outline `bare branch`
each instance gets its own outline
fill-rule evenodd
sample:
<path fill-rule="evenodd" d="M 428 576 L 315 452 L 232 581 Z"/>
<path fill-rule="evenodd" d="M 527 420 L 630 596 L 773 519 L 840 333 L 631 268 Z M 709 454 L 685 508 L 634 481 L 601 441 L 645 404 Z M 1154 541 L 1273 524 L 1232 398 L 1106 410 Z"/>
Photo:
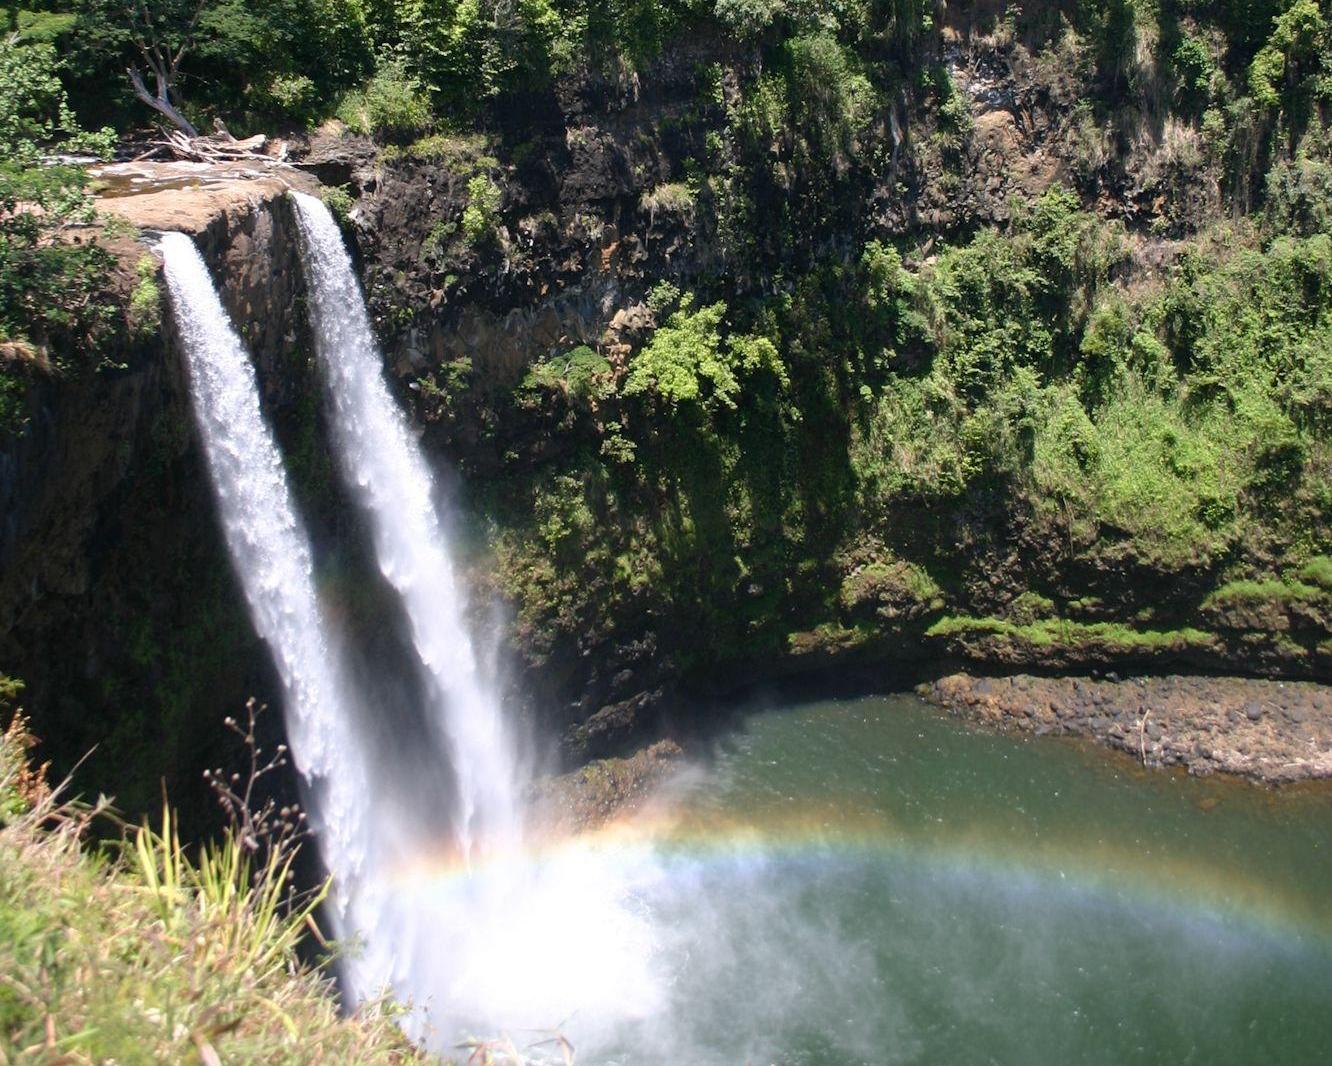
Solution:
<path fill-rule="evenodd" d="M 150 93 L 144 82 L 142 75 L 136 68 L 130 67 L 127 71 L 136 96 L 143 102 L 166 117 L 190 138 L 198 137 L 198 131 L 170 101 L 167 82 L 157 70 L 153 71 L 158 87 L 157 95 Z"/>
<path fill-rule="evenodd" d="M 271 795 L 260 802 L 255 790 L 264 778 L 281 771 L 291 763 L 286 745 L 280 745 L 267 758 L 258 743 L 257 724 L 266 707 L 252 699 L 246 703 L 247 718 L 243 723 L 228 716 L 224 724 L 241 739 L 247 753 L 248 766 L 229 775 L 221 768 L 205 771 L 204 776 L 242 847 L 260 860 L 255 868 L 260 871 L 283 867 L 310 832 L 306 815 L 298 804 L 280 805 Z M 279 861 L 275 864 L 265 861 L 274 857 Z"/>
<path fill-rule="evenodd" d="M 179 63 L 188 49 L 194 42 L 194 36 L 204 10 L 210 0 L 199 0 L 183 35 L 181 44 L 172 62 L 173 71 Z"/>

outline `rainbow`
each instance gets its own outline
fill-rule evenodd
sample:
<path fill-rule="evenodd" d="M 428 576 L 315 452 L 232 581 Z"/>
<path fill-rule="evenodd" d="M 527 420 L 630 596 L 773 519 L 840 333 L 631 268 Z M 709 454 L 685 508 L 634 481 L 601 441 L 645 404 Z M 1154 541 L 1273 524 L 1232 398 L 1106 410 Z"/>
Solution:
<path fill-rule="evenodd" d="M 391 871 L 389 884 L 418 889 L 430 881 L 442 886 L 483 873 L 494 864 L 577 862 L 592 855 L 606 867 L 631 866 L 652 855 L 662 876 L 719 867 L 739 873 L 761 867 L 854 866 L 888 861 L 958 882 L 982 879 L 1014 892 L 1049 891 L 1114 902 L 1131 909 L 1168 910 L 1181 918 L 1203 919 L 1236 931 L 1318 943 L 1332 954 L 1332 897 L 1318 897 L 1238 867 L 1193 856 L 1149 853 L 1112 842 L 1080 838 L 1073 834 L 1016 839 L 1011 828 L 978 818 L 966 827 L 929 832 L 897 825 L 881 812 L 853 803 L 820 805 L 794 813 L 771 811 L 745 817 L 716 812 L 654 808 L 610 821 L 592 832 L 547 834 L 529 843 L 520 854 L 492 855 L 466 862 L 446 845 L 416 856 Z"/>

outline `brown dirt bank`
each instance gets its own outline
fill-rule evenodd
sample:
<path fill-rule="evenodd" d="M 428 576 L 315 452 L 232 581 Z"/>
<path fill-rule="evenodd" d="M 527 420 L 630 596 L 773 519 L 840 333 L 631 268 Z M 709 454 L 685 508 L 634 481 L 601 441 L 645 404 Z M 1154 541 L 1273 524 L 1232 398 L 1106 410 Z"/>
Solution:
<path fill-rule="evenodd" d="M 1050 678 L 1022 675 L 993 679 L 957 673 L 919 687 L 920 695 L 956 714 L 999 726 L 1039 734 L 1083 734 L 1127 752 L 1151 766 L 1182 766 L 1196 774 L 1227 772 L 1271 784 L 1332 777 L 1332 687 L 1309 683 L 1174 675 L 1123 680 L 1076 677 Z"/>

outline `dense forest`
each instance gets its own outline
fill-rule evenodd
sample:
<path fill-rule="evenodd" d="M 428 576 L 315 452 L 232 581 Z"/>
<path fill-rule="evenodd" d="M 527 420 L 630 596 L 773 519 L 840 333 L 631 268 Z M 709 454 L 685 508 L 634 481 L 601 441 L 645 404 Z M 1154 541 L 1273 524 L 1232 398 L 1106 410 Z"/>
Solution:
<path fill-rule="evenodd" d="M 295 145 L 343 144 L 360 162 L 324 192 L 359 244 L 378 325 L 431 440 L 463 471 L 472 512 L 493 548 L 483 568 L 515 612 L 514 643 L 523 662 L 571 702 L 571 728 L 599 706 L 787 658 L 913 657 L 926 647 L 1003 661 L 1161 657 L 1302 675 L 1326 666 L 1332 533 L 1332 131 L 1332 51 L 1326 3 L 1131 2 L 1016 5 L 734 0 L 659 3 L 177 0 L 89 1 L 10 10 L 0 97 L 6 203 L 41 202 L 42 213 L 7 212 L 0 255 L 4 431 L 22 431 L 25 388 L 44 375 L 116 374 L 124 349 L 157 329 L 154 266 L 116 268 L 98 240 L 48 241 L 52 229 L 80 233 L 93 201 L 80 168 L 36 165 L 56 153 L 125 154 L 151 125 L 285 136 Z M 498 371 L 440 341 L 423 357 L 419 342 L 471 313 L 548 306 L 610 270 L 609 309 L 584 336 L 531 340 Z M 592 649 L 617 649 L 604 669 L 577 664 Z M 418 209 L 393 216 L 389 190 Z"/>

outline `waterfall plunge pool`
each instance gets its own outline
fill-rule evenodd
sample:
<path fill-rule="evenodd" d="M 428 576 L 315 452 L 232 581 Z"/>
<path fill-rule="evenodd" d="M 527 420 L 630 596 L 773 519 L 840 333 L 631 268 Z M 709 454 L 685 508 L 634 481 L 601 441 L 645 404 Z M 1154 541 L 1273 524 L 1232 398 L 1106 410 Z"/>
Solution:
<path fill-rule="evenodd" d="M 998 735 L 953 720 L 911 696 L 781 706 L 750 716 L 650 812 L 592 835 L 464 873 L 425 862 L 395 878 L 396 889 L 427 901 L 437 920 L 413 931 L 416 954 L 435 960 L 424 986 L 434 1042 L 448 1048 L 463 1032 L 508 1033 L 521 1048 L 557 1029 L 573 1042 L 579 1063 L 822 1066 L 857 1064 L 1323 1063 L 1332 1044 L 1332 794 L 1314 787 L 1270 792 L 1243 783 L 1149 770 L 1080 741 Z"/>
<path fill-rule="evenodd" d="M 380 566 L 409 609 L 417 652 L 435 680 L 442 726 L 464 801 L 458 830 L 437 854 L 474 857 L 461 865 L 434 858 L 422 785 L 363 752 L 313 584 L 309 546 L 261 411 L 254 373 L 196 249 L 180 234 L 163 237 L 162 250 L 226 537 L 258 631 L 272 648 L 285 691 L 293 754 L 308 780 L 322 853 L 336 879 L 336 917 L 365 947 L 343 972 L 353 994 L 386 986 L 414 1006 L 408 1027 L 444 1049 L 468 1032 L 507 1035 L 558 1062 L 557 1032 L 573 1041 L 581 1064 L 1126 1063 L 1323 1063 L 1332 1037 L 1332 917 L 1327 898 L 1332 801 L 1324 791 L 1267 793 L 1241 785 L 1151 773 L 1076 744 L 977 733 L 906 697 L 791 706 L 756 715 L 639 817 L 572 840 L 526 841 L 507 813 L 515 766 L 492 697 L 471 674 L 428 481 L 383 386 L 351 265 L 324 207 L 298 199 L 307 228 L 305 256 L 324 308 L 315 318 L 342 428 L 345 476 L 364 490 L 369 511 L 398 518 L 379 529 Z M 473 820 L 490 834 L 472 851 Z"/>

